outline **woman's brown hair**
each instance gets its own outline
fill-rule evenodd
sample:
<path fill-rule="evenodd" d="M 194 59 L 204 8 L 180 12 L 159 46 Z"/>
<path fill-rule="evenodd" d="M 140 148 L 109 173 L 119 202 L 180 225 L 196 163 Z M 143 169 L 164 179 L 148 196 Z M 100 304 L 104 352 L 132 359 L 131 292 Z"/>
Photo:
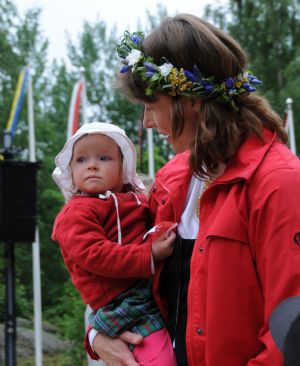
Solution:
<path fill-rule="evenodd" d="M 242 73 L 246 69 L 247 58 L 240 45 L 231 37 L 218 28 L 195 16 L 187 14 L 181 14 L 174 17 L 167 18 L 143 40 L 141 49 L 145 56 L 151 56 L 157 65 L 161 65 L 163 58 L 179 69 L 192 70 L 195 64 L 205 77 L 213 77 L 217 83 Z M 253 94 L 240 95 L 237 102 L 239 107 L 238 112 L 229 105 L 216 99 L 203 100 L 198 115 L 198 126 L 195 139 L 190 146 L 191 151 L 190 164 L 195 174 L 202 177 L 216 173 L 220 163 L 225 163 L 234 155 L 238 148 L 248 135 L 255 133 L 262 139 L 262 130 L 263 126 L 276 133 L 279 140 L 286 143 L 287 139 L 281 118 L 271 108 L 268 102 L 263 97 Z M 128 72 L 120 76 L 120 84 L 122 89 L 130 98 L 146 102 L 155 102 L 155 96 L 145 96 L 146 84 L 134 73 Z M 178 137 L 181 133 L 186 122 L 180 103 L 181 97 L 176 95 L 172 100 L 173 109 L 172 120 L 172 130 L 173 136 Z"/>

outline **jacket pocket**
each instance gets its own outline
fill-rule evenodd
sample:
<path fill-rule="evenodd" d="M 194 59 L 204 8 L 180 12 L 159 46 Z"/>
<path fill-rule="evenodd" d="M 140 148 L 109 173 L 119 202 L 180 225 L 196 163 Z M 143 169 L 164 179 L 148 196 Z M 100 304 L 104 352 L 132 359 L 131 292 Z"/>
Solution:
<path fill-rule="evenodd" d="M 241 242 L 249 245 L 248 230 L 248 223 L 246 219 L 239 210 L 236 205 L 228 202 L 227 206 L 226 202 L 222 205 L 221 209 L 217 208 L 213 210 L 213 214 L 214 218 L 210 223 L 207 230 L 205 235 L 206 239 L 210 237 L 221 237 L 230 240 Z"/>

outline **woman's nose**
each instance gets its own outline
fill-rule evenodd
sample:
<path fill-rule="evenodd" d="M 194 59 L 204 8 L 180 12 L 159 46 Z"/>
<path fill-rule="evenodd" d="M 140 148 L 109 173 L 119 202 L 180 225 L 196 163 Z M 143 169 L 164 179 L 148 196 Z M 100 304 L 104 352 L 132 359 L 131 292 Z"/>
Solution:
<path fill-rule="evenodd" d="M 155 127 L 155 124 L 152 117 L 152 113 L 151 115 L 150 113 L 145 111 L 144 113 L 143 120 L 143 126 L 146 128 L 151 128 Z"/>

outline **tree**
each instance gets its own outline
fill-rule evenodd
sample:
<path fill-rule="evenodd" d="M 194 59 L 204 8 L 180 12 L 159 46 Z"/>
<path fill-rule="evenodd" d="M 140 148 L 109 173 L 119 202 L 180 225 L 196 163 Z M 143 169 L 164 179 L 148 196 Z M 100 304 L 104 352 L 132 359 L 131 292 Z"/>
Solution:
<path fill-rule="evenodd" d="M 208 6 L 205 13 L 207 18 L 212 20 L 219 26 L 230 33 L 233 37 L 239 41 L 248 54 L 250 62 L 249 67 L 258 78 L 263 80 L 263 92 L 269 100 L 274 108 L 283 118 L 285 109 L 285 102 L 290 93 L 299 95 L 296 90 L 291 90 L 291 85 L 299 80 L 299 76 L 291 70 L 297 65 L 297 58 L 299 54 L 300 40 L 300 0 L 230 0 L 227 4 L 220 6 Z M 300 116 L 298 112 L 295 117 L 298 140 L 299 144 L 300 120 Z"/>
<path fill-rule="evenodd" d="M 79 329 L 83 316 L 82 312 L 83 304 L 79 295 L 74 289 L 64 264 L 57 244 L 51 241 L 52 226 L 56 215 L 65 202 L 51 176 L 54 166 L 54 158 L 63 146 L 66 138 L 68 111 L 73 85 L 79 78 L 83 66 L 87 87 L 87 93 L 89 104 L 88 120 L 111 121 L 123 127 L 138 148 L 143 145 L 141 160 L 141 169 L 147 173 L 147 160 L 146 137 L 140 144 L 142 106 L 128 101 L 115 87 L 115 75 L 119 72 L 120 64 L 116 54 L 115 45 L 119 38 L 114 27 L 109 33 L 106 24 L 100 20 L 95 23 L 84 23 L 82 32 L 78 39 L 78 44 L 68 41 L 69 60 L 65 62 L 54 62 L 49 65 L 47 58 L 48 39 L 43 38 L 40 27 L 40 18 L 41 10 L 36 8 L 30 10 L 21 18 L 11 0 L 0 0 L 0 118 L 5 123 L 8 119 L 19 73 L 24 66 L 29 63 L 33 72 L 34 113 L 36 136 L 36 155 L 41 164 L 38 174 L 38 223 L 40 234 L 41 272 L 43 315 L 44 319 L 50 319 L 53 324 L 59 326 L 63 336 L 71 338 L 77 335 L 75 347 L 79 351 L 72 363 L 79 364 L 86 357 L 82 348 L 83 328 Z M 17 316 L 33 317 L 32 299 L 32 258 L 31 245 L 16 245 L 16 286 Z M 27 104 L 24 100 L 13 144 L 14 149 L 23 152 L 15 158 L 28 160 L 28 129 Z M 158 136 L 154 134 L 156 168 L 160 167 L 169 157 L 168 145 L 160 141 Z M 156 25 L 160 19 L 166 15 L 166 10 L 158 5 L 157 16 L 148 13 L 149 29 Z M 4 310 L 4 287 L 3 270 L 0 274 L 0 304 Z M 3 254 L 0 258 L 0 271 L 4 268 Z M 4 247 L 0 247 L 1 255 Z M 0 311 L 0 318 L 4 315 Z"/>
<path fill-rule="evenodd" d="M 142 130 L 141 119 L 143 108 L 141 104 L 135 104 L 128 100 L 115 86 L 116 76 L 121 66 L 120 61 L 117 56 L 115 45 L 117 44 L 121 35 L 117 35 L 115 26 L 109 33 L 104 22 L 98 20 L 95 24 L 84 23 L 83 32 L 79 35 L 78 46 L 69 39 L 68 45 L 70 61 L 73 67 L 76 71 L 75 74 L 78 80 L 80 70 L 83 66 L 87 87 L 87 95 L 89 103 L 89 115 L 88 117 L 90 121 L 109 121 L 115 123 L 124 129 L 136 146 L 139 154 L 140 150 L 144 156 L 139 156 L 138 160 L 144 162 L 138 165 L 142 173 L 147 174 L 147 144 L 146 133 Z M 168 160 L 170 153 L 167 143 L 162 143 L 158 135 L 154 132 L 154 142 L 157 147 L 157 153 L 155 154 L 156 170 Z M 158 24 L 167 14 L 166 10 L 162 5 L 157 5 L 157 14 L 152 14 L 147 10 L 147 18 L 146 33 Z"/>
<path fill-rule="evenodd" d="M 10 108 L 14 92 L 14 82 L 17 78 L 19 71 L 20 63 L 20 59 L 14 47 L 16 37 L 7 30 L 13 28 L 17 17 L 16 9 L 12 3 L 8 0 L 0 0 L 0 107 L 0 115 L 1 121 L 6 122 L 9 116 Z"/>
<path fill-rule="evenodd" d="M 39 10 L 33 11 L 27 13 L 24 19 L 20 19 L 13 3 L 8 0 L 0 0 L 0 47 L 1 45 L 0 56 L 1 90 L 0 109 L 1 120 L 4 122 L 2 131 L 6 126 L 6 121 L 8 120 L 19 73 L 23 67 L 28 63 L 30 51 L 34 49 L 37 51 L 30 58 L 37 69 L 35 82 L 40 84 L 38 89 L 42 92 L 43 89 L 41 83 L 42 78 L 44 60 L 47 44 L 40 36 L 38 26 Z M 28 248 L 28 246 L 16 246 L 16 291 L 18 295 L 16 298 L 18 314 L 27 314 L 31 306 L 32 292 L 32 279 L 28 282 L 32 267 L 31 262 L 31 252 Z M 13 146 L 15 151 L 22 150 L 22 158 L 28 159 L 28 148 L 27 107 L 25 102 L 21 111 L 16 133 L 14 137 Z M 18 265 L 21 261 L 22 265 Z"/>

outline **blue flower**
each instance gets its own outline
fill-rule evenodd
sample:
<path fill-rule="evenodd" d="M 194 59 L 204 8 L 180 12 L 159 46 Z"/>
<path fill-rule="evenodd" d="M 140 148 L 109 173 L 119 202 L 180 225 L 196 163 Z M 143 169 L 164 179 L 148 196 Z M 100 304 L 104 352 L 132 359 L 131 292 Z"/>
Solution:
<path fill-rule="evenodd" d="M 210 92 L 214 90 L 214 86 L 212 85 L 206 85 L 204 86 L 205 90 Z"/>
<path fill-rule="evenodd" d="M 248 83 L 244 83 L 243 82 L 242 87 L 248 91 L 248 92 L 252 92 L 256 91 L 256 88 L 252 86 Z"/>
<path fill-rule="evenodd" d="M 151 78 L 156 72 L 152 71 L 147 71 L 146 70 L 145 75 L 147 78 Z"/>
<path fill-rule="evenodd" d="M 139 45 L 140 41 L 140 40 L 137 34 L 134 33 L 131 37 L 131 40 L 137 45 Z"/>
<path fill-rule="evenodd" d="M 234 79 L 230 77 L 226 79 L 225 84 L 225 85 L 227 89 L 232 90 L 234 87 Z"/>
<path fill-rule="evenodd" d="M 158 66 L 150 62 L 146 61 L 143 63 L 146 68 L 146 72 L 151 72 L 156 73 L 158 70 Z"/>
<path fill-rule="evenodd" d="M 185 70 L 184 69 L 184 73 L 186 77 L 190 80 L 194 82 L 197 82 L 198 80 L 198 79 L 192 72 Z"/>
<path fill-rule="evenodd" d="M 204 87 L 205 90 L 209 92 L 213 91 L 215 89 L 213 84 L 207 80 L 203 80 L 202 78 L 201 83 Z"/>
<path fill-rule="evenodd" d="M 122 67 L 122 69 L 120 71 L 120 73 L 124 73 L 128 72 L 131 68 L 131 66 L 126 66 Z"/>
<path fill-rule="evenodd" d="M 254 75 L 250 74 L 248 76 L 249 81 L 254 84 L 262 84 L 262 81 L 256 78 Z"/>
<path fill-rule="evenodd" d="M 262 81 L 256 78 L 253 78 L 253 79 L 249 81 L 253 84 L 262 84 Z"/>

